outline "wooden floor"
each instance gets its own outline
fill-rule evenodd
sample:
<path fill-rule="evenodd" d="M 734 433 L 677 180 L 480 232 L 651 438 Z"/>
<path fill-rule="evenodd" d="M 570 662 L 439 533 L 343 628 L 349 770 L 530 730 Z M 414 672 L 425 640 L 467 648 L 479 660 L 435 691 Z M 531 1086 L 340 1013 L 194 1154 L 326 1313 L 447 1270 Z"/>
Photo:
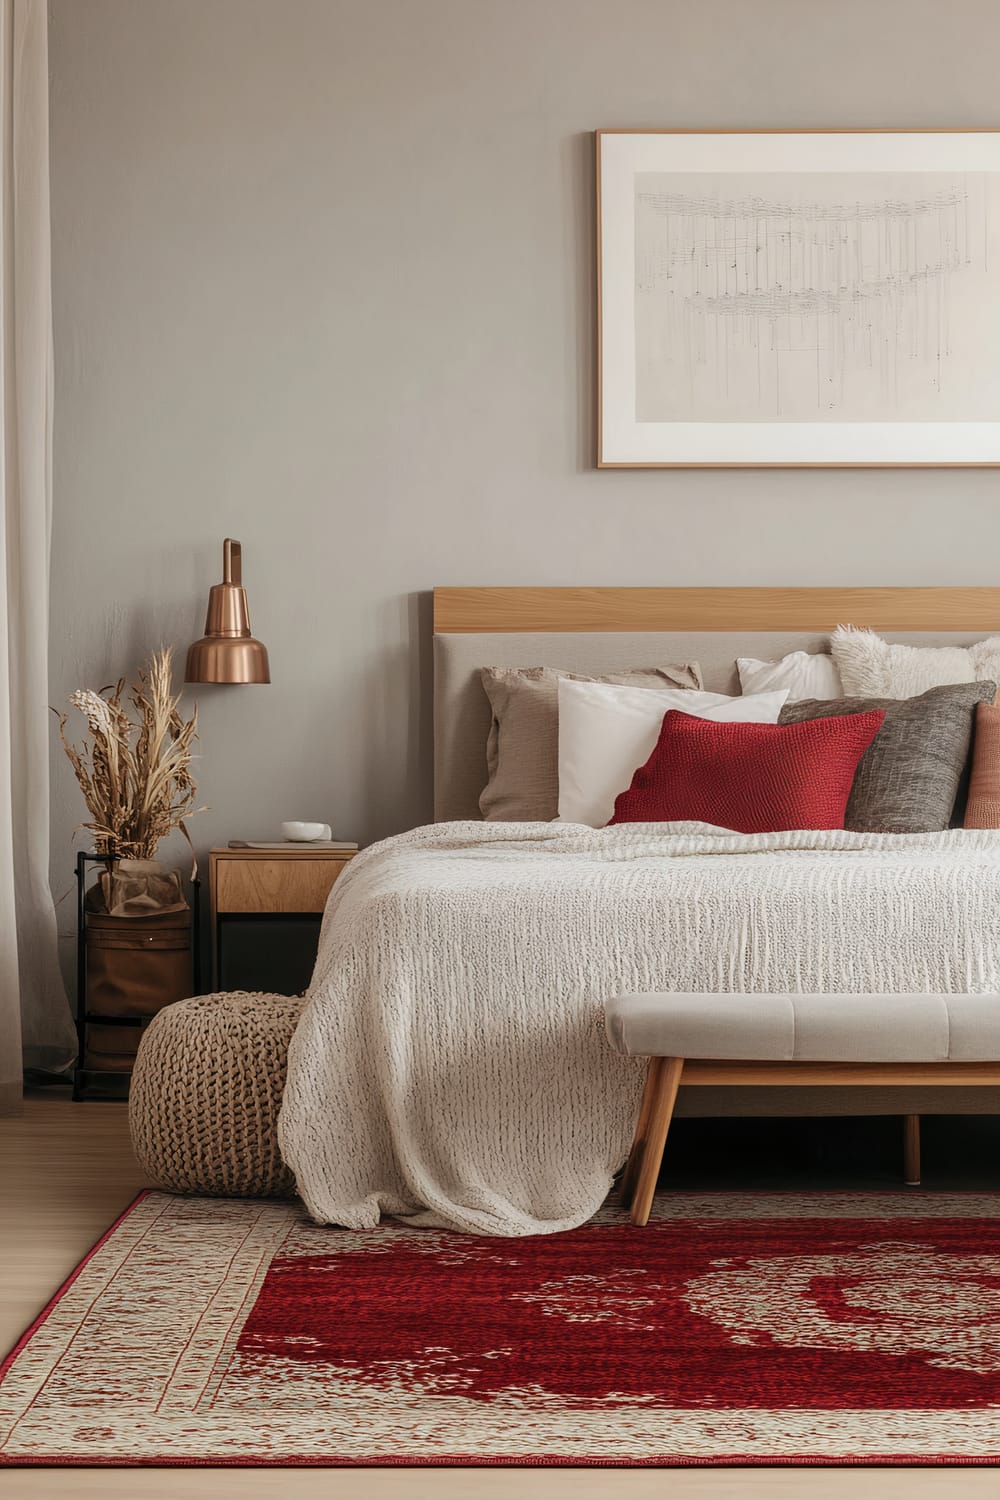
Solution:
<path fill-rule="evenodd" d="M 476 1500 L 578 1500 L 676 1498 L 683 1500 L 757 1500 L 803 1496 L 816 1500 L 878 1496 L 878 1500 L 974 1500 L 1000 1493 L 1000 1477 L 991 1469 L 844 1469 L 616 1470 L 227 1470 L 223 1469 L 149 1470 L 23 1470 L 0 1470 L 0 1495 L 5 1500 L 31 1500 L 35 1497 L 141 1496 L 143 1500 L 171 1500 L 175 1497 L 256 1500 L 260 1497 L 330 1497 L 334 1500 L 414 1500 L 474 1496 Z M 8 1349 L 84 1254 L 145 1183 L 129 1149 L 125 1106 L 117 1104 L 72 1104 L 60 1097 L 27 1099 L 23 1117 L 0 1120 L 0 1343 Z"/>

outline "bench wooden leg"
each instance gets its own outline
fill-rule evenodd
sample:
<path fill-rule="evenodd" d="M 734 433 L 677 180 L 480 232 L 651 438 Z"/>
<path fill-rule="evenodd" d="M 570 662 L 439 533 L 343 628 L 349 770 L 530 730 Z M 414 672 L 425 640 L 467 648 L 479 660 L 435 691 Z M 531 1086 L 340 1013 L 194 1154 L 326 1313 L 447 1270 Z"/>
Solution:
<path fill-rule="evenodd" d="M 636 1138 L 640 1153 L 635 1174 L 635 1186 L 631 1201 L 631 1218 L 633 1223 L 640 1226 L 647 1224 L 652 1205 L 659 1171 L 684 1065 L 684 1058 L 672 1057 L 652 1060 L 659 1063 L 659 1068 L 651 1068 L 646 1090 L 650 1093 L 644 1137 L 641 1142 Z"/>
<path fill-rule="evenodd" d="M 621 1199 L 626 1207 L 630 1207 L 635 1188 L 640 1163 L 647 1135 L 652 1101 L 655 1095 L 658 1074 L 665 1059 L 656 1056 L 649 1059 L 638 1119 L 629 1156 L 622 1175 L 619 1190 Z"/>
<path fill-rule="evenodd" d="M 916 1114 L 903 1116 L 903 1151 L 904 1181 L 906 1185 L 919 1186 L 921 1179 L 921 1159 L 920 1116 Z"/>

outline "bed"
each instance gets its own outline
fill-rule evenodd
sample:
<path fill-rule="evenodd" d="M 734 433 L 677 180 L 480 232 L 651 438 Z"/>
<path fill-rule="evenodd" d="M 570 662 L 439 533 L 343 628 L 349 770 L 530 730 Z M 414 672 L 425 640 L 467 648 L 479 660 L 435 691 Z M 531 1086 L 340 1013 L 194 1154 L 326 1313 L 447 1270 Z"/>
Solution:
<path fill-rule="evenodd" d="M 364 1230 L 388 1212 L 418 1223 L 509 1236 L 572 1228 L 595 1212 L 627 1154 L 642 1086 L 643 1067 L 610 1052 L 602 1033 L 603 1000 L 618 990 L 757 991 L 1000 993 L 1000 836 L 994 833 L 721 835 L 718 830 L 643 825 L 593 830 L 568 825 L 482 823 L 479 812 L 490 711 L 477 676 L 480 666 L 554 665 L 570 671 L 605 672 L 641 662 L 698 659 L 707 689 L 736 692 L 735 658 L 817 650 L 838 623 L 850 620 L 912 644 L 971 644 L 1000 623 L 1000 589 L 532 589 L 438 589 L 434 609 L 435 824 L 365 850 L 330 895 L 307 1011 L 293 1041 L 280 1129 L 283 1149 L 314 1218 Z M 893 1070 L 860 1064 L 829 1069 L 820 1085 L 805 1085 L 776 1066 L 739 1086 L 710 1068 L 686 1067 L 677 1114 L 1000 1113 L 1000 1065 L 964 1063 Z"/>

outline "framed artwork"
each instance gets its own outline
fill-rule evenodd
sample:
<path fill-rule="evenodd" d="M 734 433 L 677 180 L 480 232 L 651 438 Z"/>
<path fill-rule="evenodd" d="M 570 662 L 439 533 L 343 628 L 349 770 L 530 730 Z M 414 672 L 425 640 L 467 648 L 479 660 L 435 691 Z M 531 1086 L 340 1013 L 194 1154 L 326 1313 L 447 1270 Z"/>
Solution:
<path fill-rule="evenodd" d="M 599 467 L 999 465 L 1000 461 L 1000 130 L 962 131 L 597 132 L 599 391 Z"/>

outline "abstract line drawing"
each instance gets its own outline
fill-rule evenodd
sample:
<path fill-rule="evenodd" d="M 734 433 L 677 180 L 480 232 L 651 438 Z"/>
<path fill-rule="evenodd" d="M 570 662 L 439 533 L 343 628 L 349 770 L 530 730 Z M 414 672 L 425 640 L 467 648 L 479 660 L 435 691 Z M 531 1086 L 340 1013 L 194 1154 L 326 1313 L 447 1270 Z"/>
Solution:
<path fill-rule="evenodd" d="M 1000 319 L 1000 173 L 895 172 L 727 174 L 640 172 L 635 173 L 635 420 L 639 422 L 995 422 L 1000 405 L 997 353 Z"/>

